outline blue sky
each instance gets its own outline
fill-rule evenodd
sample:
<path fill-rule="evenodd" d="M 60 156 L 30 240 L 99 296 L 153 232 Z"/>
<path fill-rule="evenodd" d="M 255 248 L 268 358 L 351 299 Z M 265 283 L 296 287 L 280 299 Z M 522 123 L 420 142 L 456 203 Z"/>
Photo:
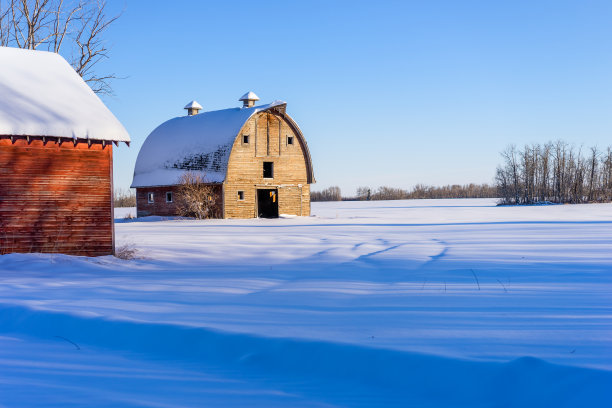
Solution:
<path fill-rule="evenodd" d="M 238 1 L 132 1 L 109 3 L 110 12 L 124 12 L 106 35 L 113 50 L 99 71 L 111 71 L 124 78 L 113 83 L 115 95 L 103 100 L 128 129 L 133 141 L 130 148 L 123 146 L 115 150 L 115 188 L 128 188 L 138 150 L 149 133 L 166 119 L 185 114 L 182 107 L 194 98 L 208 111 L 239 106 L 238 98 L 249 89 L 257 93 L 263 103 L 281 99 L 288 102 L 288 112 L 299 124 L 306 137 L 312 155 L 317 182 L 314 191 L 338 184 L 345 195 L 351 195 L 359 185 L 411 188 L 417 182 L 436 185 L 492 182 L 501 149 L 510 144 L 542 142 L 560 138 L 577 145 L 606 147 L 612 142 L 612 1 L 346 1 L 270 2 Z"/>

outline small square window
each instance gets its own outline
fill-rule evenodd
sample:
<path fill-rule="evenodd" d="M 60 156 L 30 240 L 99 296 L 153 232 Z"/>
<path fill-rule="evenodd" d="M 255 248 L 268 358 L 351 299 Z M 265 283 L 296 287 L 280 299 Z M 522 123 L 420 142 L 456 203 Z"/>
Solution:
<path fill-rule="evenodd" d="M 273 162 L 263 162 L 263 178 L 273 178 Z"/>
<path fill-rule="evenodd" d="M 244 201 L 244 191 L 238 191 L 238 200 L 242 201 L 243 199 Z"/>
<path fill-rule="evenodd" d="M 173 201 L 173 193 L 171 192 L 166 192 L 166 202 L 168 203 L 172 203 Z"/>
<path fill-rule="evenodd" d="M 292 145 L 294 144 L 294 140 L 293 136 L 287 136 L 287 143 L 288 145 Z"/>
<path fill-rule="evenodd" d="M 150 192 L 147 195 L 148 204 L 149 203 L 154 203 L 154 193 Z"/>
<path fill-rule="evenodd" d="M 243 135 L 242 138 L 242 143 L 245 144 L 249 144 L 249 135 Z"/>

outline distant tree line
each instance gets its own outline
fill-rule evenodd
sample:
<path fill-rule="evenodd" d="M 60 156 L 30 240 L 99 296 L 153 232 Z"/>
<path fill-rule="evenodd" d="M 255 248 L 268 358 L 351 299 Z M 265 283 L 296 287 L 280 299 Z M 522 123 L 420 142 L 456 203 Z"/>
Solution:
<path fill-rule="evenodd" d="M 500 204 L 534 204 L 544 202 L 563 203 L 612 202 L 612 146 L 604 150 L 593 147 L 589 149 L 577 148 L 561 141 L 527 145 L 521 149 L 511 145 L 501 153 L 503 163 L 497 168 L 496 182 Z"/>
<path fill-rule="evenodd" d="M 467 198 L 493 198 L 497 197 L 497 187 L 487 184 L 448 185 L 439 187 L 418 184 L 410 190 L 385 186 L 374 189 L 364 186 L 358 188 L 354 197 L 342 197 L 340 187 L 331 187 L 319 192 L 315 191 L 311 192 L 311 201 L 370 200 L 391 200 L 414 199 Z"/>
<path fill-rule="evenodd" d="M 418 184 L 410 190 L 385 186 L 381 186 L 374 190 L 369 187 L 358 187 L 354 200 L 390 200 L 413 199 L 432 199 L 455 198 L 491 198 L 496 197 L 496 187 L 486 184 L 471 184 L 462 185 L 447 185 L 438 187 L 421 184 Z"/>
<path fill-rule="evenodd" d="M 125 190 L 121 189 L 117 189 L 119 190 L 115 190 L 114 197 L 114 207 L 136 207 L 136 196 L 134 190 L 130 189 Z"/>
<path fill-rule="evenodd" d="M 336 186 L 333 186 L 328 188 L 321 191 L 311 191 L 311 201 L 341 201 L 342 199 L 341 192 L 340 188 Z"/>

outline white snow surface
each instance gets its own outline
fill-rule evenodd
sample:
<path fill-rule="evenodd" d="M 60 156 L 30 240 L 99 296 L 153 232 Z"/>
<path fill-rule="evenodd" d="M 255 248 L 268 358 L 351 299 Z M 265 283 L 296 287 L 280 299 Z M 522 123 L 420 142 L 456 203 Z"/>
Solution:
<path fill-rule="evenodd" d="M 47 136 L 130 142 L 129 135 L 123 126 L 61 55 L 49 52 L 0 47 L 0 135 L 12 135 Z"/>
<path fill-rule="evenodd" d="M 136 248 L 138 260 L 33 254 L 0 255 L 0 406 L 177 407 L 226 406 L 299 407 L 605 407 L 612 405 L 612 233 L 612 204 L 496 207 L 493 199 L 312 203 L 313 217 L 240 220 L 187 220 L 152 217 L 130 220 L 136 210 L 116 208 L 116 235 L 118 246 Z"/>
<path fill-rule="evenodd" d="M 276 101 L 269 104 L 247 108 L 234 108 L 200 113 L 196 115 L 177 117 L 163 123 L 155 129 L 147 138 L 140 149 L 135 166 L 132 188 L 171 185 L 176 184 L 183 173 L 187 171 L 198 172 L 210 182 L 224 182 L 227 166 L 233 143 L 241 129 L 251 116 L 258 112 L 286 104 L 282 101 Z"/>

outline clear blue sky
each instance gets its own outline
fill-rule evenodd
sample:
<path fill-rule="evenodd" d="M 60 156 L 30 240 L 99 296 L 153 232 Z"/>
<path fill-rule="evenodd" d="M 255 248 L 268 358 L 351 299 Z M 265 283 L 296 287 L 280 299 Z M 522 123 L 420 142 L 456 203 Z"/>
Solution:
<path fill-rule="evenodd" d="M 304 131 L 312 155 L 318 190 L 337 184 L 349 196 L 359 185 L 411 188 L 415 183 L 438 184 L 492 182 L 500 151 L 507 145 L 541 142 L 559 138 L 578 145 L 605 147 L 612 143 L 612 1 L 366 1 L 309 1 L 267 2 L 245 1 L 111 1 L 110 12 L 125 11 L 106 36 L 112 46 L 111 58 L 99 68 L 126 78 L 114 82 L 115 96 L 103 100 L 126 127 L 134 141 L 130 148 L 123 146 L 115 150 L 115 188 L 128 188 L 138 150 L 149 133 L 166 119 L 185 114 L 182 107 L 194 98 L 208 110 L 239 106 L 238 98 L 249 89 L 257 93 L 262 103 L 280 99 L 288 101 L 288 111 Z"/>

